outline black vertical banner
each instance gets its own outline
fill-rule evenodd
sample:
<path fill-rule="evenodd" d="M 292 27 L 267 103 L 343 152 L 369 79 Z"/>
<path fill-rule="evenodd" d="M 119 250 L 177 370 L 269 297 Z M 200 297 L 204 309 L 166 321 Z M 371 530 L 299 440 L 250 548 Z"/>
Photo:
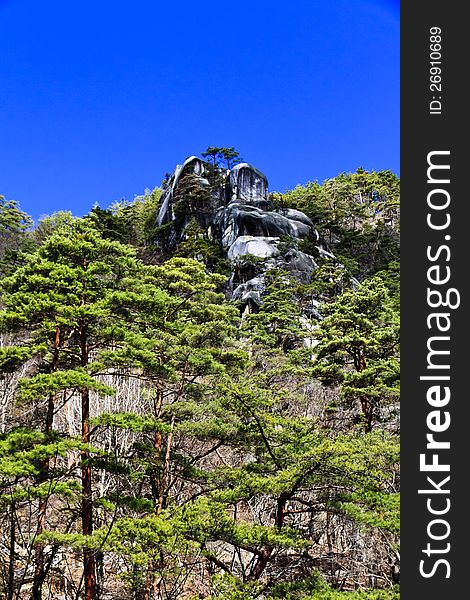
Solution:
<path fill-rule="evenodd" d="M 470 250 L 469 208 L 470 200 L 470 151 L 465 148 L 469 131 L 467 87 L 470 33 L 461 2 L 401 2 L 401 120 L 402 294 L 402 501 L 401 596 L 404 600 L 469 598 L 468 583 L 470 568 L 468 564 L 470 470 L 470 340 L 468 289 Z"/>

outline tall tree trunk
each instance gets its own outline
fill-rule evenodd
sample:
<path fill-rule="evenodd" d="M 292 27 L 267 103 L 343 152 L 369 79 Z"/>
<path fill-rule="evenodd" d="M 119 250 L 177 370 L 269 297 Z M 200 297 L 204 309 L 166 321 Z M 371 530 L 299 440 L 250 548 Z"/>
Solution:
<path fill-rule="evenodd" d="M 82 532 L 84 536 L 91 536 L 93 532 L 93 510 L 92 487 L 92 468 L 90 462 L 90 453 L 88 449 L 84 449 L 81 454 L 82 470 Z M 92 549 L 85 547 L 83 551 L 84 578 L 85 592 L 85 600 L 95 600 L 97 591 L 96 580 L 96 576 L 95 555 Z M 81 391 L 81 408 L 82 442 L 87 445 L 90 443 L 90 390 L 86 388 Z M 81 366 L 85 368 L 88 364 L 88 352 L 86 328 L 83 326 L 80 333 L 81 355 Z"/>
<path fill-rule="evenodd" d="M 32 600 L 41 600 L 42 596 L 42 588 L 46 573 L 44 555 L 44 543 L 38 542 L 35 548 L 35 566 L 31 596 Z M 42 534 L 45 528 L 48 500 L 48 496 L 39 500 L 37 523 L 36 536 Z M 52 432 L 53 424 L 55 401 L 54 394 L 50 394 L 48 398 L 47 411 L 44 430 L 46 437 Z M 55 334 L 54 350 L 50 373 L 57 371 L 59 363 L 59 357 L 61 346 L 61 328 L 57 326 Z M 48 479 L 50 470 L 50 462 L 47 458 L 42 464 L 38 479 L 38 484 L 44 483 Z"/>
<path fill-rule="evenodd" d="M 90 454 L 88 450 L 83 450 L 81 454 L 82 468 L 82 532 L 84 536 L 90 536 L 93 532 L 92 475 L 92 469 L 90 463 Z M 96 597 L 96 585 L 95 562 L 94 551 L 85 547 L 83 556 L 84 568 L 85 600 L 94 600 Z M 89 389 L 82 390 L 82 441 L 88 445 L 90 442 L 89 407 Z"/>
<path fill-rule="evenodd" d="M 15 555 L 16 533 L 15 519 L 16 517 L 16 504 L 13 499 L 10 506 L 10 523 L 9 556 L 8 572 L 7 593 L 7 600 L 13 600 L 14 596 L 15 586 L 14 575 L 15 577 Z"/>
<path fill-rule="evenodd" d="M 41 600 L 42 596 L 42 587 L 46 575 L 44 553 L 44 544 L 40 542 L 35 545 L 35 568 L 33 578 L 33 584 L 31 592 L 32 600 Z M 46 517 L 48 501 L 47 496 L 39 500 L 36 534 L 37 536 L 43 533 L 46 523 Z M 54 403 L 54 396 L 51 394 L 48 399 L 48 404 L 45 428 L 46 435 L 51 433 L 53 425 Z M 41 484 L 48 480 L 50 469 L 50 464 L 49 459 L 46 459 L 41 466 L 41 471 L 38 477 L 38 484 Z"/>
<path fill-rule="evenodd" d="M 360 399 L 361 408 L 364 420 L 364 429 L 365 433 L 369 433 L 372 431 L 372 427 L 374 407 L 372 401 L 365 396 L 361 396 Z M 354 362 L 355 368 L 357 372 L 361 372 L 367 368 L 367 363 L 366 358 L 363 351 L 359 351 L 354 358 Z"/>
<path fill-rule="evenodd" d="M 254 566 L 253 567 L 249 576 L 249 580 L 258 580 L 265 569 L 268 563 L 274 549 L 272 546 L 267 546 L 262 549 Z M 281 529 L 284 524 L 286 505 L 287 501 L 292 497 L 292 493 L 282 493 L 278 498 L 277 502 L 275 520 L 275 524 L 277 528 Z"/>
<path fill-rule="evenodd" d="M 166 499 L 166 490 L 170 465 L 170 461 L 171 449 L 173 441 L 173 431 L 175 420 L 174 414 L 171 421 L 171 430 L 168 435 L 166 444 L 165 455 L 162 467 L 162 472 L 157 485 L 155 486 L 158 491 L 158 501 L 155 513 L 159 516 L 164 507 Z M 144 600 L 152 600 L 156 595 L 160 582 L 159 578 L 154 576 L 157 566 L 156 561 L 151 561 L 149 564 L 146 578 L 144 594 L 143 596 Z M 155 406 L 155 414 L 157 418 L 161 417 L 163 401 L 163 390 L 158 388 Z M 158 457 L 161 453 L 163 445 L 163 437 L 160 432 L 156 432 L 154 442 L 155 453 Z M 163 566 L 163 554 L 160 560 L 161 566 Z"/>
<path fill-rule="evenodd" d="M 361 404 L 361 407 L 364 419 L 364 429 L 365 433 L 369 433 L 372 431 L 373 413 L 373 405 L 369 399 L 362 396 L 360 400 Z"/>
<path fill-rule="evenodd" d="M 153 497 L 157 500 L 160 495 L 160 488 L 161 476 L 156 465 L 151 471 L 149 475 Z M 160 460 L 163 444 L 163 433 L 155 430 L 153 442 L 153 455 L 157 465 Z M 154 399 L 154 415 L 156 419 L 160 419 L 162 414 L 163 398 L 163 391 L 159 385 L 156 391 L 156 395 Z"/>
<path fill-rule="evenodd" d="M 162 474 L 160 488 L 160 492 L 158 501 L 157 512 L 156 510 L 157 517 L 161 513 L 166 503 L 167 489 L 169 476 L 170 466 L 170 459 L 171 451 L 173 440 L 175 419 L 175 415 L 173 415 L 171 421 L 171 429 L 168 435 L 165 454 Z"/>

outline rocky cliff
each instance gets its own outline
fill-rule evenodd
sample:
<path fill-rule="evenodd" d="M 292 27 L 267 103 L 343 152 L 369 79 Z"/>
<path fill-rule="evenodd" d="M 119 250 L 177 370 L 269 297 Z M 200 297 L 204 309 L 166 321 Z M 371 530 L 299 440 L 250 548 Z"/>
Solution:
<path fill-rule="evenodd" d="M 228 286 L 232 298 L 240 301 L 244 310 L 254 311 L 260 305 L 264 284 L 264 275 L 269 269 L 280 268 L 289 272 L 302 283 L 309 283 L 317 266 L 315 258 L 319 256 L 333 257 L 308 216 L 297 210 L 276 206 L 268 190 L 268 182 L 265 175 L 248 163 L 241 163 L 228 170 L 221 170 L 193 155 L 176 168 L 167 183 L 161 198 L 157 221 L 157 225 L 166 232 L 166 243 L 174 248 L 185 239 L 188 226 L 193 218 L 206 233 L 210 240 L 219 245 L 224 257 L 230 260 L 234 268 Z M 300 251 L 295 242 L 310 239 L 309 248 L 313 248 L 313 255 Z M 256 269 L 239 269 L 240 265 L 251 260 L 256 264 Z"/>

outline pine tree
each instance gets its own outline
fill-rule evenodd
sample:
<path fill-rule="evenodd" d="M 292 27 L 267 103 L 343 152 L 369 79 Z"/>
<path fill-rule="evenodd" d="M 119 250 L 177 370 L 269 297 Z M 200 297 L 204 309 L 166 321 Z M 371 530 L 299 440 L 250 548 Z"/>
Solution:
<path fill-rule="evenodd" d="M 357 290 L 348 290 L 341 294 L 334 303 L 324 306 L 323 311 L 325 318 L 321 321 L 318 331 L 319 344 L 315 348 L 317 359 L 315 370 L 318 377 L 326 384 L 340 384 L 344 399 L 360 402 L 365 431 L 370 433 L 374 423 L 380 416 L 380 408 L 397 401 L 398 396 L 399 366 L 398 356 L 399 340 L 399 317 L 396 306 L 381 276 L 376 276 L 363 282 Z"/>
<path fill-rule="evenodd" d="M 237 310 L 225 302 L 224 296 L 216 289 L 226 279 L 219 275 L 208 275 L 201 263 L 191 259 L 173 258 L 161 266 L 152 268 L 152 275 L 162 290 L 169 294 L 163 315 L 147 314 L 141 317 L 143 322 L 134 319 L 132 326 L 145 331 L 147 342 L 145 347 L 146 359 L 142 361 L 143 374 L 147 379 L 153 403 L 153 426 L 148 424 L 138 447 L 134 469 L 141 474 L 145 499 L 151 501 L 154 510 L 147 516 L 153 527 L 162 527 L 172 513 L 177 494 L 186 479 L 194 479 L 197 470 L 191 466 L 190 456 L 175 448 L 176 440 L 191 437 L 191 433 L 200 431 L 199 419 L 217 409 L 210 392 L 218 378 L 243 360 L 243 353 L 238 349 L 234 339 Z M 162 542 L 157 548 L 148 545 L 146 575 L 142 578 L 143 598 L 152 598 L 152 591 L 162 581 L 163 573 L 167 573 L 166 586 L 170 585 L 171 571 L 176 567 L 172 557 L 176 547 L 171 548 Z M 138 523 L 133 524 L 124 516 L 126 527 L 138 527 Z M 173 518 L 182 526 L 181 515 L 177 514 Z M 183 549 L 189 543 L 183 539 L 181 543 Z M 119 352 L 113 358 L 119 362 Z"/>
<path fill-rule="evenodd" d="M 89 600 L 120 593 L 115 586 L 124 581 L 138 600 L 176 599 L 192 592 L 223 599 L 340 597 L 313 571 L 319 564 L 328 579 L 336 557 L 348 580 L 363 583 L 368 573 L 385 574 L 398 531 L 397 471 L 398 443 L 381 423 L 398 397 L 397 269 L 388 259 L 396 253 L 396 177 L 360 171 L 292 192 L 290 200 L 326 226 L 334 247 L 344 252 L 346 265 L 381 271 L 355 288 L 341 261 L 320 261 L 309 286 L 300 286 L 288 273 L 273 268 L 264 273 L 265 290 L 258 312 L 239 319 L 239 309 L 221 294 L 227 277 L 209 274 L 220 258 L 195 221 L 189 222 L 186 239 L 175 250 L 183 255 L 152 266 L 142 264 L 123 239 L 141 247 L 152 239 L 159 191 L 131 204 L 123 202 L 107 211 L 95 210 L 83 220 L 64 212 L 45 220 L 35 233 L 15 232 L 41 246 L 11 263 L 0 287 L 0 372 L 16 397 L 0 435 L 0 519 L 3 530 L 2 574 L 7 600 L 23 594 L 26 580 L 32 573 L 32 600 L 40 600 L 48 586 L 55 594 L 57 560 L 79 553 L 84 566 L 73 572 L 74 594 Z M 198 191 L 194 177 L 187 176 L 176 193 L 178 223 L 187 223 L 191 213 L 210 209 L 210 188 Z M 224 182 L 224 170 L 241 160 L 233 148 L 210 148 L 208 169 L 213 186 Z M 340 393 L 344 405 L 359 407 L 361 428 L 329 418 L 328 401 Z M 65 411 L 75 409 L 81 434 L 76 435 L 61 424 Z M 382 563 L 378 567 L 364 554 L 384 540 Z M 357 538 L 362 550 L 342 554 L 342 543 Z M 357 569 L 362 551 L 362 581 Z"/>
<path fill-rule="evenodd" d="M 349 267 L 353 275 L 361 278 L 372 275 L 377 271 L 385 268 L 388 263 L 399 258 L 399 179 L 390 171 L 369 172 L 360 168 L 354 173 L 342 173 L 335 177 L 324 181 L 321 185 L 317 182 L 311 182 L 304 186 L 299 186 L 283 195 L 283 203 L 303 211 L 312 219 L 338 259 Z"/>
<path fill-rule="evenodd" d="M 242 326 L 242 336 L 251 357 L 242 371 L 220 379 L 211 412 L 205 412 L 197 429 L 218 444 L 227 445 L 239 456 L 250 457 L 236 466 L 219 465 L 208 474 L 207 501 L 195 504 L 191 539 L 209 539 L 233 548 L 233 557 L 230 563 L 209 549 L 211 544 L 203 543 L 202 551 L 214 568 L 236 576 L 238 567 L 244 575 L 236 584 L 241 586 L 261 580 L 278 555 L 295 557 L 297 564 L 308 563 L 307 549 L 314 545 L 307 523 L 314 513 L 325 513 L 328 523 L 338 515 L 395 533 L 398 527 L 397 496 L 390 488 L 397 467 L 398 449 L 393 437 L 368 433 L 367 438 L 354 432 L 347 434 L 330 431 L 320 419 L 302 414 L 313 409 L 310 387 L 315 367 L 310 350 L 304 346 L 305 337 L 312 335 L 302 327 L 294 286 L 285 273 L 272 271 L 269 275 L 266 291 L 259 314 L 247 315 Z M 242 523 L 226 515 L 241 512 L 246 505 L 265 507 L 260 516 L 261 523 Z M 240 556 L 250 554 L 253 558 L 244 564 Z M 302 514 L 305 520 L 299 530 L 298 520 Z M 223 428 L 220 422 L 220 414 L 225 415 Z M 199 510 L 204 516 L 196 519 Z"/>
<path fill-rule="evenodd" d="M 27 247 L 29 241 L 27 235 L 27 231 L 33 225 L 33 220 L 28 214 L 21 210 L 17 202 L 13 200 L 7 200 L 4 196 L 0 195 L 0 274 L 9 272 L 14 266 L 18 264 L 18 254 L 22 249 Z"/>
<path fill-rule="evenodd" d="M 42 431 L 46 437 L 54 434 L 53 427 L 58 395 L 66 393 L 79 395 L 81 402 L 81 518 L 85 546 L 83 551 L 85 598 L 89 600 L 96 598 L 95 553 L 85 544 L 93 532 L 93 512 L 90 413 L 91 393 L 112 394 L 113 390 L 99 381 L 99 375 L 113 359 L 113 353 L 122 352 L 133 343 L 127 323 L 143 304 L 158 316 L 168 296 L 152 283 L 146 283 L 144 267 L 136 260 L 134 251 L 120 243 L 103 239 L 91 225 L 83 220 L 77 220 L 53 233 L 39 249 L 29 257 L 26 263 L 2 282 L 2 299 L 5 307 L 0 316 L 2 331 L 19 332 L 24 341 L 21 345 L 3 349 L 4 361 L 10 369 L 28 358 L 36 357 L 40 369 L 20 382 L 18 393 L 20 399 L 37 407 L 36 414 L 42 421 Z M 38 543 L 36 549 L 36 568 L 32 597 L 39 600 L 45 575 L 43 544 Z M 39 501 L 37 528 L 39 537 L 45 528 L 48 497 Z M 47 457 L 42 463 L 37 479 L 39 485 L 50 478 L 50 462 Z M 133 366 L 135 359 L 130 352 L 126 365 Z"/>
<path fill-rule="evenodd" d="M 234 165 L 239 164 L 242 160 L 238 151 L 236 151 L 234 147 L 217 147 L 209 146 L 206 151 L 201 153 L 201 156 L 210 160 L 211 165 L 214 169 L 218 168 L 222 165 L 228 169 L 232 169 Z"/>
<path fill-rule="evenodd" d="M 242 326 L 242 331 L 248 332 L 252 340 L 273 349 L 280 348 L 285 352 L 301 346 L 306 335 L 305 325 L 302 321 L 302 315 L 296 295 L 296 290 L 298 286 L 289 273 L 280 269 L 270 269 L 265 275 L 265 283 L 266 290 L 263 294 L 261 307 L 257 313 L 247 315 Z"/>

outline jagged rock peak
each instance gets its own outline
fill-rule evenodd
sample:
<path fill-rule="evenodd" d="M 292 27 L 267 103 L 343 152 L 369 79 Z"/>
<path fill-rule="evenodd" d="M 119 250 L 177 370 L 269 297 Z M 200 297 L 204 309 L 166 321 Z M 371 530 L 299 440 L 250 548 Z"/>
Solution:
<path fill-rule="evenodd" d="M 196 156 L 191 156 L 181 165 L 177 165 L 163 193 L 157 219 L 157 226 L 174 223 L 175 232 L 172 238 L 173 243 L 183 240 L 185 228 L 190 218 L 195 218 L 199 225 L 208 230 L 210 237 L 227 252 L 240 237 L 249 236 L 268 238 L 288 236 L 297 239 L 318 236 L 310 219 L 300 211 L 282 208 L 275 209 L 269 197 L 267 177 L 255 167 L 247 163 L 241 163 L 226 171 L 214 167 Z M 175 209 L 178 200 L 183 199 L 187 196 L 182 219 Z M 191 175 L 191 190 L 185 189 L 181 184 L 187 175 Z M 198 202 L 194 202 L 197 195 Z"/>
<path fill-rule="evenodd" d="M 187 237 L 187 228 L 191 220 L 195 220 L 213 242 L 219 245 L 223 256 L 234 264 L 234 271 L 228 285 L 233 297 L 252 310 L 259 306 L 264 287 L 264 273 L 273 268 L 280 268 L 290 272 L 300 282 L 309 283 L 317 267 L 314 258 L 297 247 L 298 241 L 310 239 L 313 243 L 316 255 L 332 256 L 321 240 L 310 218 L 297 209 L 276 207 L 269 194 L 267 177 L 260 171 L 246 162 L 238 164 L 229 170 L 223 170 L 195 156 L 191 156 L 177 167 L 167 183 L 161 198 L 157 221 L 157 226 L 165 226 L 164 244 L 167 250 L 173 249 Z M 250 266 L 243 275 L 239 265 L 251 257 L 256 257 L 255 273 L 250 274 Z M 285 244 L 286 240 L 291 240 L 292 244 Z"/>

